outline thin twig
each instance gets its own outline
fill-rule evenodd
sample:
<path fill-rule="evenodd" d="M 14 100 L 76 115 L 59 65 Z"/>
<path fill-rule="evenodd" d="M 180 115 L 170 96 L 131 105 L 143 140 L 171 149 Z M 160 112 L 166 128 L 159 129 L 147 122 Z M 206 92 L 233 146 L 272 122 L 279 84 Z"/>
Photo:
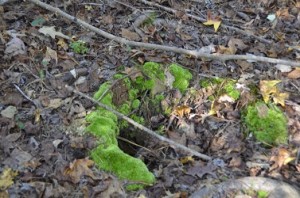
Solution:
<path fill-rule="evenodd" d="M 34 101 L 23 92 L 20 88 L 18 88 L 20 87 L 15 84 L 13 84 L 15 87 L 21 94 L 22 95 L 29 101 L 33 103 L 35 105 Z"/>
<path fill-rule="evenodd" d="M 177 143 L 165 137 L 159 135 L 155 132 L 151 130 L 136 122 L 130 118 L 121 113 L 102 103 L 79 91 L 67 85 L 65 85 L 68 90 L 85 98 L 93 102 L 99 106 L 113 113 L 119 117 L 120 118 L 126 121 L 134 126 L 139 129 L 156 138 L 171 145 L 176 148 L 189 153 L 190 154 L 198 157 L 204 160 L 211 160 L 212 158 L 204 154 L 202 154 L 183 145 Z"/>
<path fill-rule="evenodd" d="M 61 10 L 38 0 L 28 0 L 31 2 L 43 8 L 60 15 L 72 21 L 77 24 L 82 26 L 102 36 L 120 43 L 130 46 L 140 47 L 143 48 L 154 49 L 172 52 L 176 53 L 189 55 L 198 58 L 202 58 L 206 59 L 223 61 L 230 60 L 248 60 L 264 62 L 287 65 L 298 67 L 300 67 L 300 62 L 298 62 L 287 60 L 277 59 L 258 56 L 252 55 L 233 55 L 211 54 L 203 53 L 197 50 L 189 50 L 181 48 L 167 46 L 140 42 L 131 41 L 121 37 L 118 37 L 112 34 L 108 33 L 89 24 L 77 18 L 66 13 Z"/>

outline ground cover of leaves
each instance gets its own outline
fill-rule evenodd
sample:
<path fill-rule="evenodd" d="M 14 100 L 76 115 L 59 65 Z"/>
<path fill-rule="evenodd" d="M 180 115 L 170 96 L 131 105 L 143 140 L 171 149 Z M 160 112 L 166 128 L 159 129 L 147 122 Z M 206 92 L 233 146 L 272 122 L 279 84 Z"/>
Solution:
<path fill-rule="evenodd" d="M 300 164 L 294 161 L 287 163 L 289 157 L 297 158 L 296 150 L 300 143 L 300 70 L 281 65 L 257 62 L 237 61 L 217 61 L 199 60 L 179 54 L 139 48 L 131 48 L 98 36 L 53 13 L 47 11 L 28 2 L 17 1 L 0 6 L 0 109 L 0 163 L 1 181 L 0 197 L 170 197 L 187 197 L 201 187 L 219 183 L 226 180 L 248 176 L 260 176 L 277 179 L 299 187 L 300 177 Z M 180 11 L 173 14 L 157 7 L 144 4 L 140 1 L 68 1 L 44 1 L 65 11 L 70 14 L 108 32 L 131 40 L 194 49 L 201 49 L 220 54 L 249 54 L 299 61 L 300 3 L 295 1 L 275 0 L 257 0 L 214 1 L 213 6 L 194 1 L 158 0 L 152 2 Z M 139 133 L 133 138 L 126 134 L 122 134 L 123 138 L 120 142 L 120 146 L 129 153 L 144 160 L 157 179 L 155 185 L 136 192 L 127 192 L 124 188 L 131 182 L 118 180 L 115 176 L 98 170 L 87 156 L 97 143 L 94 137 L 87 135 L 82 136 L 85 115 L 95 107 L 91 102 L 68 91 L 64 85 L 76 86 L 79 91 L 91 95 L 99 88 L 100 84 L 111 78 L 119 70 L 131 71 L 138 65 L 150 61 L 164 64 L 177 63 L 190 70 L 193 75 L 191 86 L 198 91 L 182 95 L 175 90 L 165 90 L 166 97 L 165 104 L 176 98 L 180 101 L 172 118 L 159 114 L 154 115 L 146 105 L 139 110 L 147 121 L 147 127 L 155 129 L 165 126 L 164 135 L 175 141 L 210 156 L 215 160 L 208 162 L 189 156 L 157 140 Z M 244 127 L 241 121 L 241 110 L 251 99 L 245 93 L 239 103 L 215 103 L 214 116 L 206 116 L 211 108 L 211 90 L 201 87 L 199 81 L 213 76 L 235 79 L 241 84 L 259 86 L 262 80 L 280 80 L 281 92 L 289 93 L 289 98 L 284 101 L 285 106 L 278 105 L 288 118 L 289 144 L 269 147 L 256 141 L 250 134 L 243 133 Z M 226 25 L 240 28 L 249 33 L 273 42 L 269 45 L 255 38 L 220 27 L 216 30 L 212 27 L 187 17 L 186 13 L 205 18 L 212 18 Z M 68 44 L 71 36 L 86 43 L 85 49 L 74 52 Z M 129 143 L 124 138 L 141 145 L 148 149 L 141 148 Z M 298 50 L 285 47 L 298 45 Z M 76 77 L 72 76 L 73 68 L 77 73 Z M 277 20 L 271 20 L 275 14 Z"/>

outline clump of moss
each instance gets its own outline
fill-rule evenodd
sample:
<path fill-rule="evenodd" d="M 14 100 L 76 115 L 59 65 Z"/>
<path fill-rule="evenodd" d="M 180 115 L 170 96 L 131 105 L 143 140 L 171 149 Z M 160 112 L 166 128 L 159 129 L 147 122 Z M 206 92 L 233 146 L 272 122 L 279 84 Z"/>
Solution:
<path fill-rule="evenodd" d="M 123 152 L 118 146 L 117 137 L 119 134 L 118 120 L 116 115 L 109 111 L 101 107 L 97 107 L 97 109 L 91 113 L 86 117 L 87 121 L 91 124 L 85 129 L 99 138 L 99 145 L 95 149 L 91 151 L 91 157 L 99 167 L 104 170 L 112 172 L 117 175 L 121 179 L 126 179 L 132 181 L 140 182 L 146 185 L 150 185 L 154 183 L 155 179 L 154 175 L 149 171 L 144 163 L 139 159 L 133 157 Z M 106 90 L 110 87 L 108 82 L 99 87 L 99 91 L 95 93 L 94 98 L 98 100 Z M 112 101 L 112 93 L 109 91 L 105 97 L 100 101 L 113 108 L 115 108 Z M 136 185 L 129 185 L 128 189 L 132 190 L 142 188 L 143 185 Z M 128 111 L 129 105 L 122 105 L 123 111 Z M 135 100 L 133 105 L 137 105 L 138 102 Z"/>
<path fill-rule="evenodd" d="M 120 179 L 125 179 L 149 185 L 153 184 L 155 180 L 154 175 L 149 171 L 144 163 L 139 159 L 134 158 L 122 151 L 118 146 L 117 138 L 120 129 L 126 129 L 128 123 L 123 120 L 118 121 L 118 118 L 111 112 L 98 106 L 97 109 L 89 114 L 85 119 L 91 124 L 87 127 L 87 131 L 99 138 L 99 145 L 91 152 L 91 156 L 95 162 L 101 169 L 112 172 L 117 175 Z M 147 91 L 151 91 L 151 96 L 142 98 L 150 105 L 156 107 L 150 110 L 159 112 L 159 104 L 165 97 L 159 92 L 161 84 L 164 84 L 165 80 L 165 75 L 164 70 L 160 64 L 152 62 L 148 62 L 143 65 L 141 69 L 142 75 L 138 76 L 133 80 L 129 77 L 124 78 L 124 74 L 117 74 L 113 77 L 123 82 L 119 83 L 126 88 L 128 97 L 124 100 L 116 101 L 114 97 L 114 93 L 111 88 L 111 82 L 107 82 L 101 85 L 98 91 L 94 94 L 94 98 L 98 101 L 101 97 L 101 102 L 123 114 L 128 115 L 134 120 L 139 123 L 144 123 L 144 118 L 139 116 L 136 114 L 131 114 L 133 110 L 139 108 L 141 104 L 140 97 L 146 95 Z M 186 70 L 175 64 L 169 66 L 170 72 L 174 77 L 173 87 L 178 89 L 182 92 L 186 90 L 192 77 L 192 75 Z M 134 190 L 144 186 L 140 184 L 136 184 L 132 185 L 129 185 L 127 189 Z M 106 93 L 104 97 L 102 93 Z M 113 101 L 118 104 L 117 106 Z"/>
<path fill-rule="evenodd" d="M 229 80 L 228 82 L 227 80 L 225 87 L 224 85 L 224 90 L 226 94 L 227 94 L 235 100 L 239 99 L 240 95 L 240 94 L 239 90 L 237 90 L 235 85 L 236 81 L 234 80 Z"/>
<path fill-rule="evenodd" d="M 169 67 L 170 73 L 174 76 L 175 80 L 173 83 L 173 87 L 178 89 L 182 92 L 183 92 L 188 88 L 189 84 L 189 82 L 192 78 L 192 74 L 187 70 L 176 64 L 171 64 Z"/>
<path fill-rule="evenodd" d="M 287 120 L 285 116 L 281 110 L 276 106 L 271 104 L 267 105 L 262 102 L 257 102 L 256 104 L 248 106 L 246 110 L 245 121 L 247 128 L 253 133 L 255 137 L 258 141 L 272 145 L 285 144 L 287 143 L 287 138 L 288 134 L 287 129 Z"/>

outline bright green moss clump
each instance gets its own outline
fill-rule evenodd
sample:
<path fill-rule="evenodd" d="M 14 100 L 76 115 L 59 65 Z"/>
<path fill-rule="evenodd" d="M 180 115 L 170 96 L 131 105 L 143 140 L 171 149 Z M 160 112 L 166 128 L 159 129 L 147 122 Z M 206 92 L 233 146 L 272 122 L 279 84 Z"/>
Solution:
<path fill-rule="evenodd" d="M 131 181 L 135 181 L 139 184 L 132 184 L 126 188 L 132 190 L 141 188 L 145 185 L 152 185 L 155 181 L 155 177 L 147 168 L 145 164 L 139 159 L 137 159 L 123 152 L 118 146 L 117 138 L 120 129 L 126 129 L 128 123 L 123 120 L 118 120 L 117 116 L 111 112 L 103 108 L 97 107 L 97 109 L 88 115 L 86 119 L 90 124 L 87 128 L 88 131 L 98 137 L 99 141 L 98 147 L 91 151 L 91 156 L 100 169 L 112 172 L 117 175 L 120 179 L 126 179 Z M 137 109 L 141 106 L 141 102 L 140 98 L 143 97 L 143 102 L 147 102 L 151 107 L 154 106 L 151 110 L 158 112 L 160 111 L 160 102 L 164 99 L 164 95 L 161 94 L 164 89 L 166 79 L 164 69 L 160 64 L 152 62 L 147 62 L 141 68 L 141 75 L 137 76 L 134 80 L 129 77 L 124 78 L 124 74 L 116 74 L 113 79 L 119 79 L 122 86 L 122 91 L 127 91 L 127 98 L 124 97 L 116 101 L 113 94 L 118 94 L 118 91 L 113 92 L 111 88 L 111 82 L 107 82 L 101 85 L 98 91 L 94 94 L 94 98 L 98 101 L 101 97 L 101 102 L 123 114 L 128 115 L 134 120 L 139 123 L 144 123 L 144 118 L 132 113 L 133 109 Z M 173 87 L 178 89 L 183 92 L 188 88 L 192 75 L 186 70 L 176 64 L 172 64 L 169 68 L 170 72 L 174 77 Z M 148 92 L 150 91 L 149 97 L 145 97 Z M 114 100 L 118 105 L 113 103 Z"/>
<path fill-rule="evenodd" d="M 283 144 L 287 144 L 287 138 L 288 134 L 287 129 L 287 119 L 279 108 L 271 104 L 267 105 L 263 102 L 259 102 L 254 105 L 248 106 L 245 117 L 245 122 L 249 130 L 253 133 L 255 137 L 258 141 L 273 145 Z"/>
<path fill-rule="evenodd" d="M 100 145 L 90 152 L 92 158 L 98 166 L 100 168 L 104 170 L 112 172 L 117 175 L 121 179 L 126 179 L 131 181 L 135 181 L 146 185 L 150 185 L 154 183 L 155 179 L 154 175 L 149 171 L 144 163 L 139 159 L 133 157 L 123 152 L 118 146 L 117 137 L 119 133 L 118 122 L 116 115 L 109 111 L 99 107 L 91 113 L 86 117 L 87 121 L 91 123 L 86 130 L 98 137 Z M 106 83 L 99 87 L 99 91 L 95 93 L 94 98 L 97 99 L 102 96 L 105 90 L 109 88 L 109 83 Z M 112 93 L 110 92 L 100 101 L 113 108 L 115 108 L 112 102 Z M 144 186 L 140 184 L 135 184 L 133 185 L 129 185 L 127 189 L 133 190 L 138 189 Z M 122 104 L 123 111 L 128 111 L 128 104 Z M 134 105 L 137 106 L 138 102 L 134 99 Z"/>
<path fill-rule="evenodd" d="M 189 84 L 189 82 L 192 78 L 192 74 L 187 70 L 176 64 L 172 64 L 169 66 L 170 72 L 173 76 L 174 76 L 175 80 L 173 83 L 173 87 L 176 88 L 177 88 L 182 92 L 183 92 L 188 88 Z"/>

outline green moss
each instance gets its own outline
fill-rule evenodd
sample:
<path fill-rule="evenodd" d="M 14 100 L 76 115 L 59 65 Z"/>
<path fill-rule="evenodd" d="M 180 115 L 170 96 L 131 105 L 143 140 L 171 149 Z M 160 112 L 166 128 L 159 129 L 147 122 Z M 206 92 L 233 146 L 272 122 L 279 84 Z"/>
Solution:
<path fill-rule="evenodd" d="M 155 178 L 153 174 L 149 172 L 146 166 L 140 159 L 134 158 L 129 155 L 125 153 L 115 144 L 112 144 L 107 147 L 100 145 L 91 152 L 91 156 L 97 165 L 102 169 L 106 171 L 112 172 L 117 175 L 121 179 L 126 179 L 132 181 L 141 182 L 147 185 L 151 185 L 155 182 Z M 127 187 L 131 190 L 140 189 L 144 185 L 135 185 Z"/>
<path fill-rule="evenodd" d="M 139 159 L 137 159 L 125 153 L 119 149 L 118 144 L 117 137 L 119 133 L 119 129 L 118 125 L 127 124 L 129 123 L 125 122 L 118 124 L 118 120 L 116 116 L 111 112 L 97 106 L 97 109 L 86 116 L 86 120 L 91 124 L 85 129 L 97 137 L 98 137 L 100 143 L 98 147 L 91 151 L 90 155 L 95 162 L 98 167 L 104 170 L 109 171 L 117 175 L 121 179 L 126 179 L 132 181 L 140 182 L 146 185 L 150 185 L 154 183 L 155 179 L 153 174 L 149 171 L 144 163 Z M 128 114 L 132 111 L 131 102 L 127 101 L 120 106 L 118 110 L 124 114 Z M 106 90 L 110 88 L 110 83 L 104 83 L 95 94 L 94 97 L 95 99 L 99 99 Z M 100 101 L 105 103 L 105 104 L 113 108 L 116 108 L 112 103 L 112 92 L 108 91 L 107 95 Z M 132 190 L 141 188 L 145 185 L 129 185 L 128 188 Z M 135 99 L 133 102 L 135 107 L 139 107 L 139 100 Z M 142 123 L 142 119 L 136 116 L 135 119 Z M 129 81 L 125 82 L 128 83 Z"/>
<path fill-rule="evenodd" d="M 165 78 L 162 66 L 160 64 L 153 62 L 148 62 L 143 65 L 142 70 L 145 75 L 151 79 L 155 80 L 156 79 L 162 80 L 162 82 Z"/>
<path fill-rule="evenodd" d="M 288 137 L 287 128 L 287 119 L 279 108 L 271 104 L 267 105 L 263 102 L 259 102 L 255 104 L 248 106 L 246 110 L 245 121 L 247 128 L 253 133 L 255 137 L 258 141 L 273 145 L 283 144 L 287 144 L 287 135 Z"/>
<path fill-rule="evenodd" d="M 104 92 L 105 93 L 108 89 L 109 91 L 111 84 L 109 82 L 105 82 L 107 83 L 102 84 L 99 89 L 94 95 L 93 98 L 97 100 L 99 100 L 100 96 L 101 98 Z M 111 107 L 113 106 L 112 104 L 112 100 L 113 96 L 111 92 L 109 92 L 101 99 L 101 103 L 102 103 Z"/>
<path fill-rule="evenodd" d="M 233 80 L 231 80 L 225 83 L 227 84 L 224 87 L 225 93 L 227 94 L 235 100 L 237 100 L 240 96 L 240 92 L 236 89 L 235 84 L 236 82 Z"/>
<path fill-rule="evenodd" d="M 257 197 L 260 198 L 267 198 L 269 194 L 269 192 L 263 190 L 259 190 L 257 193 Z"/>
<path fill-rule="evenodd" d="M 187 70 L 176 64 L 172 64 L 169 66 L 170 72 L 173 76 L 174 76 L 175 80 L 173 83 L 173 87 L 178 89 L 182 92 L 183 92 L 188 88 L 189 84 L 189 82 L 192 78 L 192 74 Z"/>
<path fill-rule="evenodd" d="M 136 99 L 134 99 L 131 106 L 132 106 L 133 109 L 137 109 L 140 105 L 140 100 Z"/>
<path fill-rule="evenodd" d="M 103 108 L 97 107 L 95 111 L 91 112 L 85 119 L 91 124 L 85 129 L 99 138 L 99 144 L 97 148 L 91 151 L 91 156 L 99 168 L 112 172 L 117 175 L 120 179 L 125 179 L 139 183 L 150 185 L 154 183 L 155 179 L 153 174 L 149 172 L 145 164 L 139 159 L 134 158 L 128 155 L 119 149 L 117 138 L 120 129 L 126 130 L 128 124 L 125 120 L 120 120 L 112 113 Z M 137 115 L 134 110 L 138 109 L 141 105 L 141 101 L 140 98 L 150 106 L 148 108 L 155 112 L 161 112 L 160 105 L 165 96 L 160 91 L 163 87 L 160 85 L 165 83 L 165 76 L 164 69 L 160 64 L 152 62 L 147 62 L 141 68 L 141 72 L 143 75 L 137 77 L 134 81 L 127 77 L 124 78 L 124 74 L 118 74 L 114 75 L 114 79 L 122 79 L 122 83 L 124 83 L 128 92 L 128 100 L 123 102 L 116 107 L 113 103 L 113 92 L 111 88 L 112 82 L 107 82 L 101 85 L 98 91 L 94 94 L 94 98 L 98 100 L 101 98 L 101 102 L 122 113 L 123 114 L 128 116 L 140 124 L 144 124 L 144 118 Z M 169 68 L 171 73 L 175 79 L 173 86 L 183 92 L 188 88 L 192 76 L 190 72 L 175 64 L 171 64 Z M 138 189 L 144 186 L 135 184 L 127 187 L 129 189 Z M 151 97 L 144 97 L 151 91 Z"/>
<path fill-rule="evenodd" d="M 129 95 L 129 100 L 131 101 L 135 100 L 138 96 L 139 90 L 137 89 L 131 89 L 128 91 Z M 130 86 L 131 88 L 131 85 Z"/>

